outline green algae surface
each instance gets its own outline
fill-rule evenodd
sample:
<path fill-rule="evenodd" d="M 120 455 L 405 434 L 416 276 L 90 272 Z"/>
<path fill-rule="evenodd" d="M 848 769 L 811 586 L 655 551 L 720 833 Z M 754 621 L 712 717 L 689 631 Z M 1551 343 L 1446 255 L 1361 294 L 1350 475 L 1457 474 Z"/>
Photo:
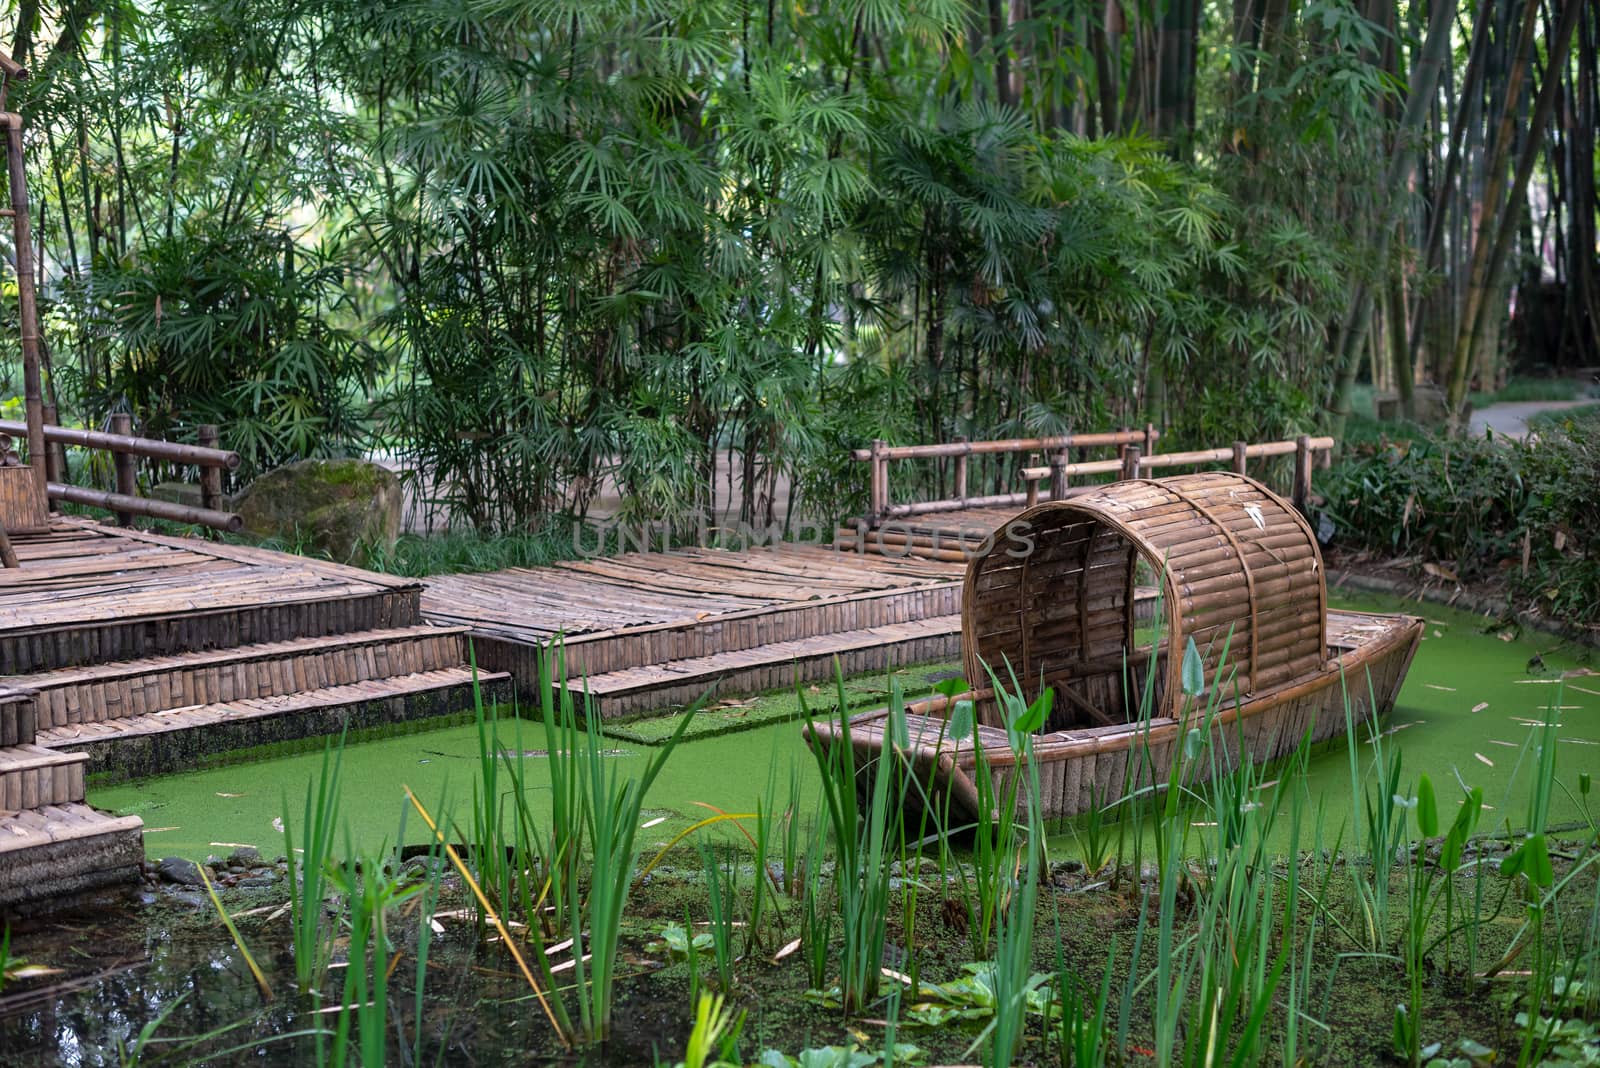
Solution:
<path fill-rule="evenodd" d="M 1592 653 L 1561 646 L 1549 635 L 1513 636 L 1468 613 L 1390 599 L 1335 595 L 1335 607 L 1412 612 L 1429 622 L 1395 712 L 1384 722 L 1384 741 L 1402 751 L 1402 782 L 1408 791 L 1422 772 L 1431 778 L 1443 804 L 1462 792 L 1455 784 L 1484 789 L 1483 827 L 1522 823 L 1532 773 L 1531 733 L 1553 711 L 1560 712 L 1557 777 L 1551 822 L 1566 825 L 1586 819 L 1577 786 L 1579 772 L 1600 772 L 1600 675 L 1561 675 L 1587 670 Z M 286 812 L 299 823 L 307 781 L 318 776 L 322 754 L 308 752 L 90 790 L 91 804 L 144 818 L 146 853 L 201 858 L 245 843 L 270 857 L 282 852 L 281 820 Z M 792 692 L 719 711 L 725 717 L 742 713 L 764 725 L 734 733 L 708 735 L 680 744 L 649 794 L 641 847 L 649 853 L 715 809 L 750 813 L 769 790 L 779 812 L 787 804 L 791 777 L 797 781 L 806 815 L 816 807 L 816 771 L 792 717 L 799 712 Z M 479 754 L 478 729 L 469 724 L 350 744 L 343 755 L 343 816 L 356 848 L 374 850 L 396 842 L 406 785 L 428 806 L 443 805 L 467 822 Z M 1352 816 L 1348 744 L 1342 739 L 1315 749 L 1307 783 L 1312 804 L 1322 803 L 1329 835 Z M 548 812 L 543 730 L 536 721 L 501 720 L 498 748 L 523 755 L 529 804 L 537 819 Z M 637 739 L 606 738 L 607 758 L 642 767 L 652 751 L 642 730 Z M 908 695 L 918 696 L 917 682 L 943 673 L 942 666 L 902 672 Z M 1370 781 L 1373 746 L 1363 736 L 1356 741 L 1358 765 Z M 852 684 L 851 704 L 882 687 L 881 678 Z M 420 820 L 411 817 L 404 826 L 407 842 L 424 841 Z M 823 685 L 807 695 L 827 704 L 833 689 Z"/>

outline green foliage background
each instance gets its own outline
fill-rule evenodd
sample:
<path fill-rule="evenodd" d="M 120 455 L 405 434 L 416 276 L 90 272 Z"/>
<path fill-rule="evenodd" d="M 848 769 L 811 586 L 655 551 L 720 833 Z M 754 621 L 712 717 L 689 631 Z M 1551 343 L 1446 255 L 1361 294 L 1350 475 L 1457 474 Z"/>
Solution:
<path fill-rule="evenodd" d="M 616 486 L 627 515 L 671 518 L 716 505 L 763 523 L 785 505 L 832 517 L 859 506 L 864 481 L 845 455 L 875 436 L 902 442 L 1040 434 L 1157 421 L 1173 446 L 1310 431 L 1342 371 L 1328 350 L 1354 279 L 1376 271 L 1345 219 L 1374 203 L 1395 86 L 1379 62 L 1386 30 L 1348 0 L 1309 0 L 1260 45 L 1241 44 L 1222 5 L 1201 5 L 1199 68 L 1184 109 L 1138 80 L 1143 47 L 1131 37 L 1091 89 L 1097 58 L 1067 31 L 1099 25 L 1099 6 L 1044 2 L 998 36 L 984 32 L 986 9 L 952 0 L 859 0 L 838 4 L 765 5 L 731 0 L 402 0 L 205 0 L 177 5 L 121 1 L 33 12 L 32 81 L 11 87 L 29 125 L 31 176 L 45 261 L 52 386 L 64 409 L 91 424 L 130 409 L 145 433 L 182 439 L 212 421 L 247 459 L 240 477 L 295 457 L 384 447 L 432 474 L 437 508 L 483 531 L 536 530 L 552 512 L 583 513 L 603 487 Z M 729 449 L 742 479 L 716 478 L 717 451 Z M 1130 6 L 1149 27 L 1163 9 Z"/>

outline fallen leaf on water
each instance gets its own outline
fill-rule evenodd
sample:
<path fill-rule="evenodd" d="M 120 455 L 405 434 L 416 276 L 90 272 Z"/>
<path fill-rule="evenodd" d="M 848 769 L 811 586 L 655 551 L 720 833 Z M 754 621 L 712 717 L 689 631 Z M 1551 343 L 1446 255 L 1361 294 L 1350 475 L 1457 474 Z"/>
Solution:
<path fill-rule="evenodd" d="M 1475 752 L 1475 757 L 1484 764 L 1490 767 L 1494 767 L 1494 762 L 1489 758 L 1480 753 Z"/>
<path fill-rule="evenodd" d="M 550 968 L 550 973 L 554 974 L 569 970 L 575 967 L 576 963 L 576 959 L 570 959 Z M 585 954 L 582 958 L 584 962 L 588 962 L 591 958 L 592 954 Z"/>
<path fill-rule="evenodd" d="M 7 979 L 24 979 L 50 976 L 63 974 L 63 970 L 42 965 L 22 965 L 7 971 Z"/>
<path fill-rule="evenodd" d="M 274 829 L 280 833 L 284 833 L 284 825 L 281 817 L 274 817 L 271 822 Z"/>
<path fill-rule="evenodd" d="M 1447 692 L 1456 692 L 1455 689 L 1456 688 L 1433 684 L 1424 684 L 1427 688 Z"/>
<path fill-rule="evenodd" d="M 1480 712 L 1489 707 L 1489 702 L 1479 702 L 1470 710 L 1475 713 Z"/>
<path fill-rule="evenodd" d="M 648 829 L 658 825 L 666 821 L 667 817 L 663 816 L 658 816 L 642 824 L 640 829 Z"/>
<path fill-rule="evenodd" d="M 216 792 L 216 796 L 223 798 L 239 798 L 245 796 L 243 793 Z"/>
<path fill-rule="evenodd" d="M 782 946 L 775 954 L 772 959 L 775 963 L 791 955 L 801 947 L 802 941 L 799 937 Z"/>

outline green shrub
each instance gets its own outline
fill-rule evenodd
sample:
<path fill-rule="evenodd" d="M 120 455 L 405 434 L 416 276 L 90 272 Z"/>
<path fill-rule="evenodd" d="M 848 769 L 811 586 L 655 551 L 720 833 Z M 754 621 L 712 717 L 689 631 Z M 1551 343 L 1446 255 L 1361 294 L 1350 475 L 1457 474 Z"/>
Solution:
<path fill-rule="evenodd" d="M 1581 626 L 1600 625 L 1600 419 L 1590 416 L 1552 424 L 1532 443 L 1496 436 L 1455 441 L 1422 433 L 1412 439 L 1365 446 L 1329 471 L 1321 486 L 1340 542 L 1448 566 L 1465 582 L 1503 575 L 1514 595 L 1534 599 L 1541 614 Z"/>

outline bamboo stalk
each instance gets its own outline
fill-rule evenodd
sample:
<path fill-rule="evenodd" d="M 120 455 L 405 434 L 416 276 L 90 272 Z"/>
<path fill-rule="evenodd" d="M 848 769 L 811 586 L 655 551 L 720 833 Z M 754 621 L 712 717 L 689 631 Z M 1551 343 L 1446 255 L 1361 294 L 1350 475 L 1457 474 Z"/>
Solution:
<path fill-rule="evenodd" d="M 30 465 L 34 473 L 36 490 L 42 500 L 46 495 L 47 478 L 40 348 L 29 208 L 26 184 L 26 164 L 21 134 L 22 120 L 20 115 L 7 112 L 0 115 L 5 127 L 5 145 L 14 238 L 14 250 L 18 295 L 20 344 L 23 356 L 25 413 Z"/>

